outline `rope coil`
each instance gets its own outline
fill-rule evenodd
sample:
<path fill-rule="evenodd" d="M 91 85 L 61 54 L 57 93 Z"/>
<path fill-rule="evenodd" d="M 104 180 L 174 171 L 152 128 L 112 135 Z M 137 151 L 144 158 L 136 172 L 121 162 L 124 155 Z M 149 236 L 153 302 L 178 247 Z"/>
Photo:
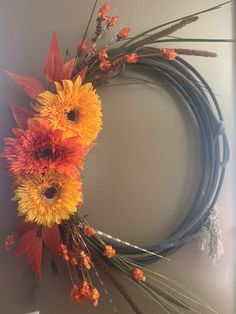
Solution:
<path fill-rule="evenodd" d="M 135 68 L 148 70 L 169 83 L 185 101 L 184 103 L 189 107 L 195 118 L 200 132 L 203 150 L 203 166 L 200 183 L 196 195 L 185 219 L 164 241 L 155 245 L 143 247 L 147 250 L 159 255 L 166 256 L 171 254 L 193 239 L 200 236 L 203 229 L 211 213 L 211 209 L 214 208 L 220 192 L 224 177 L 226 166 L 229 160 L 230 152 L 228 138 L 225 129 L 223 115 L 219 104 L 212 90 L 206 81 L 194 67 L 178 56 L 175 61 L 169 61 L 159 56 L 152 56 L 154 57 L 142 58 L 139 62 L 135 64 Z M 141 263 L 152 263 L 160 258 L 155 255 L 142 252 L 133 248 L 127 247 L 123 244 L 110 240 L 110 243 L 116 248 L 117 253 L 125 255 L 134 260 Z M 148 53 L 157 48 L 147 47 L 143 47 L 137 51 L 142 54 Z M 133 64 L 126 64 L 131 68 Z"/>

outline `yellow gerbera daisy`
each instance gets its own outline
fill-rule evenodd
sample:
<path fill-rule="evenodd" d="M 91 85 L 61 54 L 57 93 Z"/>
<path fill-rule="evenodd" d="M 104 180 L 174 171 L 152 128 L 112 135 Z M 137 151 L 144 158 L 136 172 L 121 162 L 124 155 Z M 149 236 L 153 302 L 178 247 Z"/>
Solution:
<path fill-rule="evenodd" d="M 74 214 L 77 210 L 77 205 L 82 203 L 82 195 L 81 188 L 82 184 L 80 179 L 66 176 L 51 169 L 48 173 L 40 175 L 36 174 L 28 175 L 20 178 L 19 185 L 16 189 L 14 200 L 18 200 L 18 207 L 19 215 L 26 215 L 26 221 L 35 222 L 40 225 L 48 226 L 49 227 L 55 223 L 60 224 L 62 220 L 69 219 L 70 215 Z"/>
<path fill-rule="evenodd" d="M 36 105 L 36 109 L 41 117 L 47 119 L 51 127 L 55 129 L 59 129 L 63 131 L 65 138 L 77 136 L 79 139 L 81 145 L 87 146 L 95 140 L 101 128 L 102 123 L 101 102 L 99 97 L 90 82 L 82 86 L 82 81 L 79 76 L 74 83 L 70 80 L 63 80 L 62 83 L 54 82 L 57 92 L 57 94 L 47 91 L 40 94 L 37 100 L 40 105 Z"/>

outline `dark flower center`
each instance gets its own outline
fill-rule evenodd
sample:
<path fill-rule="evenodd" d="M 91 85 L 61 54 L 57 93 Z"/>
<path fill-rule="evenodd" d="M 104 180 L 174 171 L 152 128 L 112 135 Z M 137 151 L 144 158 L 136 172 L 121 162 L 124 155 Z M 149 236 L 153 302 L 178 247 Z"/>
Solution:
<path fill-rule="evenodd" d="M 43 159 L 49 160 L 53 160 L 55 159 L 55 155 L 53 153 L 51 149 L 47 148 L 40 150 L 35 152 L 35 158 L 38 160 L 42 158 Z"/>
<path fill-rule="evenodd" d="M 56 196 L 58 192 L 57 188 L 52 186 L 52 187 L 47 188 L 44 192 L 45 193 L 43 193 L 46 198 L 50 200 L 51 200 Z"/>
<path fill-rule="evenodd" d="M 78 120 L 79 116 L 79 114 L 78 110 L 72 109 L 66 113 L 67 118 L 70 122 L 74 122 Z"/>

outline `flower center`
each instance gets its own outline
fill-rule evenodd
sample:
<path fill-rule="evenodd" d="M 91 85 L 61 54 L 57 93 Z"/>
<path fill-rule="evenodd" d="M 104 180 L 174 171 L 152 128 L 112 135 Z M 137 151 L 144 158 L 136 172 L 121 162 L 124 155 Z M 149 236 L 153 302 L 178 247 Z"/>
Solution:
<path fill-rule="evenodd" d="M 55 155 L 53 153 L 51 149 L 47 148 L 40 150 L 35 152 L 35 158 L 38 160 L 42 158 L 43 159 L 49 160 L 53 160 L 55 159 Z"/>
<path fill-rule="evenodd" d="M 58 189 L 56 187 L 52 186 L 53 187 L 49 187 L 44 191 L 43 195 L 47 198 L 45 199 L 51 200 L 55 198 L 55 197 L 58 193 Z"/>
<path fill-rule="evenodd" d="M 79 113 L 78 110 L 72 109 L 70 111 L 66 112 L 67 119 L 71 122 L 75 122 L 78 121 L 79 117 Z"/>

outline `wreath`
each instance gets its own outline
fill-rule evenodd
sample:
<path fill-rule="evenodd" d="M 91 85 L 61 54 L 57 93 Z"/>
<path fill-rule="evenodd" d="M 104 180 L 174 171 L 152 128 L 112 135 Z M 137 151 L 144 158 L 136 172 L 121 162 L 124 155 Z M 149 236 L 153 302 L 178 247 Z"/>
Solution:
<path fill-rule="evenodd" d="M 197 20 L 199 15 L 219 8 L 226 3 L 155 27 L 130 38 L 130 27 L 124 27 L 116 35 L 116 39 L 101 48 L 99 43 L 104 34 L 115 26 L 118 20 L 118 16 L 109 15 L 112 6 L 106 3 L 99 9 L 94 35 L 90 41 L 86 37 L 96 6 L 96 0 L 84 35 L 74 51 L 67 51 L 68 62 L 64 63 L 55 32 L 52 37 L 43 72 L 49 85 L 46 89 L 38 80 L 7 71 L 8 76 L 18 84 L 33 101 L 28 109 L 11 102 L 10 106 L 17 128 L 12 129 L 13 137 L 4 138 L 4 149 L 0 156 L 6 159 L 9 171 L 12 176 L 15 193 L 13 200 L 18 202 L 18 215 L 22 217 L 19 224 L 15 255 L 19 256 L 26 255 L 28 263 L 40 282 L 41 278 L 42 249 L 48 249 L 52 255 L 52 268 L 56 269 L 55 257 L 60 257 L 65 261 L 71 282 L 71 300 L 79 304 L 89 300 L 94 307 L 98 305 L 100 293 L 89 275 L 93 270 L 101 284 L 102 282 L 96 266 L 100 265 L 113 283 L 136 313 L 142 313 L 120 280 L 114 276 L 113 269 L 118 269 L 130 279 L 160 307 L 168 313 L 182 313 L 186 310 L 196 313 L 195 305 L 199 305 L 206 311 L 215 312 L 206 303 L 181 285 L 156 272 L 152 272 L 145 265 L 161 258 L 170 260 L 169 255 L 202 233 L 203 229 L 209 230 L 212 238 L 210 242 L 213 258 L 217 258 L 220 249 L 218 221 L 212 218 L 215 214 L 215 205 L 223 182 L 226 166 L 229 159 L 229 145 L 224 126 L 224 120 L 218 101 L 208 84 L 197 70 L 179 56 L 190 55 L 206 57 L 216 57 L 215 53 L 200 50 L 160 48 L 149 46 L 151 44 L 170 41 L 175 42 L 180 40 L 169 37 L 178 30 Z M 140 247 L 109 235 L 92 227 L 81 212 L 83 201 L 83 186 L 80 174 L 83 169 L 85 157 L 93 147 L 102 126 L 102 116 L 101 101 L 96 88 L 120 77 L 128 69 L 136 69 L 160 77 L 173 87 L 190 111 L 199 130 L 203 148 L 203 170 L 197 192 L 184 220 L 165 240 L 158 244 L 145 247 Z M 9 234 L 5 241 L 5 249 L 11 249 L 15 243 L 14 234 Z"/>

